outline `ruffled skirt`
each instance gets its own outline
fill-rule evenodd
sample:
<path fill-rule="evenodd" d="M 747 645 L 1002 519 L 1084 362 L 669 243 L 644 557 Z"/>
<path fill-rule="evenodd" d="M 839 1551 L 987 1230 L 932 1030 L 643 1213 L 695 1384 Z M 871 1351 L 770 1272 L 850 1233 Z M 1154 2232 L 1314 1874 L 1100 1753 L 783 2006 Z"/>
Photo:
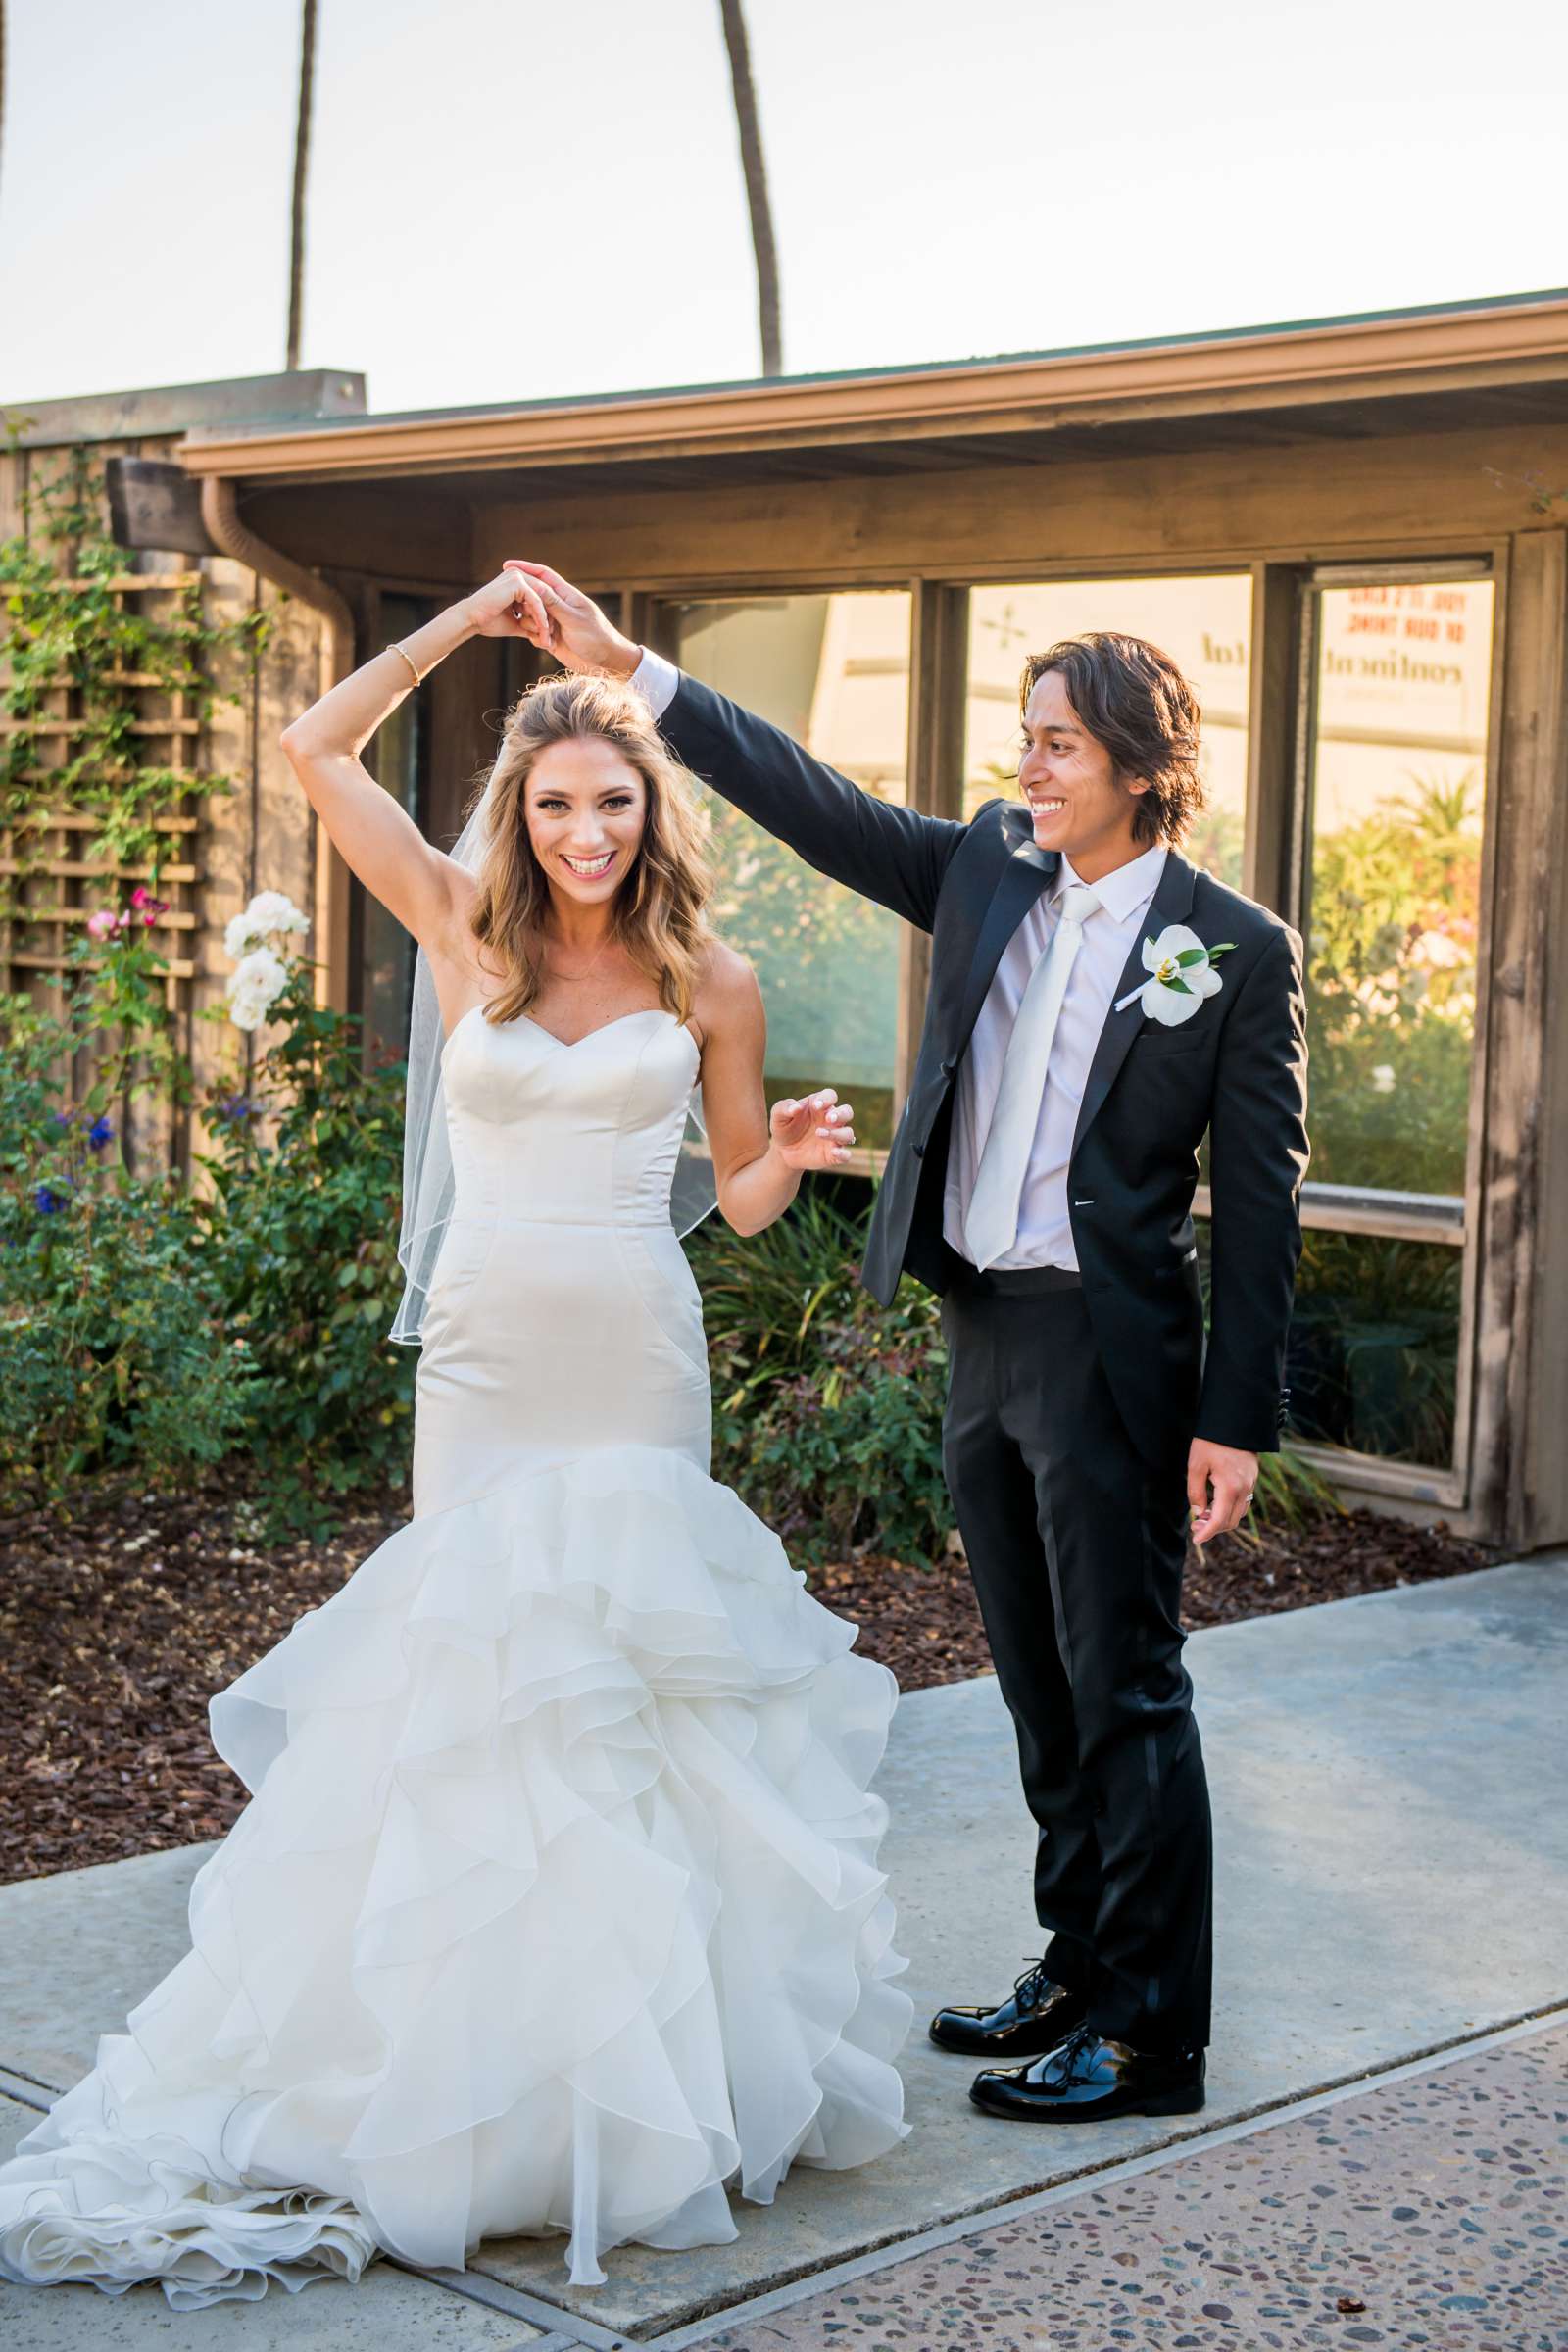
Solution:
<path fill-rule="evenodd" d="M 734 2238 L 728 2190 L 765 2204 L 792 2163 L 858 2166 L 905 2136 L 896 2054 L 910 2024 L 877 1850 L 887 1815 L 869 1788 L 897 1693 L 888 1670 L 852 1652 L 855 1628 L 813 1602 L 770 1530 L 678 1450 L 620 1444 L 515 1479 L 398 1529 L 333 1596 L 210 1703 L 214 1741 L 253 1798 L 190 1889 L 191 1948 L 0 2169 L 0 2275 L 18 2281 L 87 2280 L 110 2294 L 154 2277 L 176 2309 L 359 2274 L 381 2251 L 419 2266 L 458 2268 L 485 2236 L 566 2231 L 572 2283 L 601 2283 L 603 2252 L 628 2239 L 670 2248 Z"/>

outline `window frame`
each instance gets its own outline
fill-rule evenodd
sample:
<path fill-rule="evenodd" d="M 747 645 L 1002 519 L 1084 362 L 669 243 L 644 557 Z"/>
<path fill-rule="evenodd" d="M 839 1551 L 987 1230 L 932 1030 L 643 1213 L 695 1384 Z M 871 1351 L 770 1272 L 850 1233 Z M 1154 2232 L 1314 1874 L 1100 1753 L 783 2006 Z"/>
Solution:
<path fill-rule="evenodd" d="M 1477 999 L 1470 1068 L 1465 1179 L 1461 1195 L 1438 1196 L 1306 1182 L 1301 1190 L 1302 1227 L 1456 1247 L 1462 1253 L 1459 1322 L 1456 1334 L 1454 1446 L 1448 1464 L 1423 1464 L 1298 1439 L 1301 1454 L 1342 1486 L 1461 1510 L 1469 1503 L 1473 1463 L 1475 1361 L 1482 1244 L 1481 1216 L 1490 1036 L 1489 1005 L 1498 813 L 1507 590 L 1505 550 L 1495 549 L 1305 564 L 1294 570 L 1292 632 L 1295 679 L 1279 909 L 1305 939 L 1309 913 L 1321 602 L 1325 591 L 1374 585 L 1440 585 L 1446 582 L 1489 580 L 1493 587 L 1477 943 Z"/>
<path fill-rule="evenodd" d="M 1310 766 L 1303 723 L 1303 679 L 1312 680 L 1308 599 L 1326 587 L 1490 577 L 1494 585 L 1477 964 L 1478 978 L 1466 1180 L 1460 1216 L 1425 1197 L 1305 1182 L 1300 1202 L 1303 1227 L 1431 1241 L 1439 1231 L 1464 1251 L 1452 1459 L 1448 1465 L 1418 1464 L 1298 1439 L 1299 1451 L 1338 1486 L 1416 1510 L 1435 1506 L 1460 1513 L 1470 1507 L 1476 1473 L 1477 1347 L 1483 1268 L 1482 1196 L 1490 1075 L 1492 963 L 1500 820 L 1510 552 L 1508 539 L 1444 536 L 1424 550 L 1371 537 L 1322 563 L 1303 547 L 1214 549 L 1204 563 L 1152 549 L 1139 560 L 1098 564 L 1091 555 L 900 572 L 848 565 L 828 575 L 721 574 L 630 583 L 621 591 L 629 633 L 674 656 L 666 610 L 690 602 L 856 590 L 904 590 L 911 594 L 906 805 L 932 814 L 961 818 L 970 589 L 1015 582 L 1251 576 L 1252 598 L 1249 659 L 1248 778 L 1244 837 L 1244 891 L 1298 927 Z M 929 941 L 906 925 L 901 928 L 899 1051 L 894 1083 L 894 1117 L 903 1111 L 924 1016 L 929 974 Z M 850 1172 L 880 1178 L 887 1152 L 858 1149 Z M 1200 1187 L 1193 1213 L 1209 1214 L 1207 1189 Z"/>

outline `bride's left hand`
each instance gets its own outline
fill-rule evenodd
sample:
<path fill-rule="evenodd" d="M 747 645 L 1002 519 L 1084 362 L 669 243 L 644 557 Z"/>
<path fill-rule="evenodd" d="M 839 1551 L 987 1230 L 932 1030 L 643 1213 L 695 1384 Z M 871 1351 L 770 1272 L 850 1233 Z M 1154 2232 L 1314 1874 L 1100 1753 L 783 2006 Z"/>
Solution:
<path fill-rule="evenodd" d="M 825 1089 L 808 1099 L 784 1099 L 773 1106 L 769 1121 L 772 1144 L 786 1166 L 806 1172 L 831 1170 L 848 1161 L 854 1141 L 852 1105 L 839 1102 L 835 1089 Z"/>

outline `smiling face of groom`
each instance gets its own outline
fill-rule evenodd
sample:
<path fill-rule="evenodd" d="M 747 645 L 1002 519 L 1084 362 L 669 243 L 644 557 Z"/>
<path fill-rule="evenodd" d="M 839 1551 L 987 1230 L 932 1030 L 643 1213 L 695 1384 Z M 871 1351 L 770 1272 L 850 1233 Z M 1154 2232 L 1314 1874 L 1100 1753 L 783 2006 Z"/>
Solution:
<path fill-rule="evenodd" d="M 1097 632 L 1031 659 L 1024 672 L 1018 784 L 1031 814 L 1036 845 L 1065 855 L 1082 880 L 1091 884 L 1160 841 L 1177 842 L 1203 798 L 1196 767 L 1199 722 L 1197 700 L 1170 660 L 1146 641 Z"/>
<path fill-rule="evenodd" d="M 1033 821 L 1034 838 L 1038 847 L 1064 854 L 1082 880 L 1091 883 L 1139 855 L 1143 846 L 1134 834 L 1135 800 L 1150 788 L 1142 779 L 1122 784 L 1107 747 L 1090 735 L 1070 701 L 1063 673 L 1053 669 L 1040 676 L 1025 705 L 1022 722 L 1023 746 L 1018 781 Z"/>

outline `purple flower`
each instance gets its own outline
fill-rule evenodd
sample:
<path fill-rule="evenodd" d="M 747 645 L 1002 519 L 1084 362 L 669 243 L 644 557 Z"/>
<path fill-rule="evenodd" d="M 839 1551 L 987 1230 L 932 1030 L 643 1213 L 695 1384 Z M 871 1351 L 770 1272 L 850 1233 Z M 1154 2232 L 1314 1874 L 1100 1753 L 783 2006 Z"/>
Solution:
<path fill-rule="evenodd" d="M 41 1214 L 53 1214 L 68 1205 L 68 1196 L 66 1192 L 46 1184 L 40 1184 L 35 1188 L 34 1195 L 35 1205 Z"/>
<path fill-rule="evenodd" d="M 55 1122 L 63 1126 L 69 1126 L 73 1121 L 75 1115 L 74 1106 L 63 1109 L 57 1109 L 53 1114 Z"/>
<path fill-rule="evenodd" d="M 223 1099 L 218 1105 L 220 1115 L 231 1122 L 236 1122 L 258 1115 L 260 1106 L 242 1094 Z"/>
<path fill-rule="evenodd" d="M 100 1114 L 88 1132 L 87 1141 L 94 1151 L 100 1150 L 112 1140 L 114 1131 L 107 1114 Z"/>

